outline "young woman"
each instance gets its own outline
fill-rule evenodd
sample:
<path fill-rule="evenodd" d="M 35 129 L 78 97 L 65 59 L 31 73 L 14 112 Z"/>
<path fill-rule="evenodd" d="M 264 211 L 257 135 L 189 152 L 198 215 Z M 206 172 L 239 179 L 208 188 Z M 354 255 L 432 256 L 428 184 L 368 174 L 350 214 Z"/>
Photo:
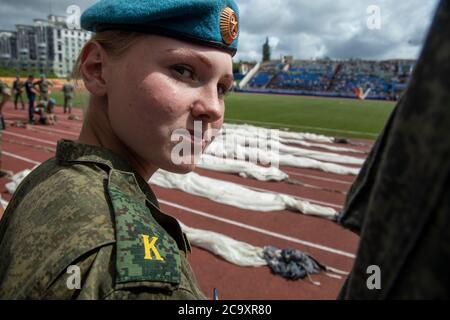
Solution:
<path fill-rule="evenodd" d="M 78 141 L 63 140 L 58 143 L 56 156 L 35 169 L 19 186 L 0 223 L 0 298 L 113 299 L 201 299 L 205 297 L 199 288 L 186 258 L 190 246 L 177 221 L 160 211 L 157 200 L 146 182 L 158 168 L 185 174 L 196 167 L 191 155 L 182 156 L 182 161 L 174 161 L 173 149 L 180 142 L 172 136 L 179 130 L 186 132 L 190 147 L 205 148 L 208 143 L 205 138 L 205 131 L 221 128 L 224 112 L 224 96 L 232 85 L 232 57 L 236 50 L 238 38 L 238 8 L 232 0 L 127 1 L 100 1 L 85 12 L 81 17 L 82 28 L 97 32 L 81 51 L 76 70 L 90 93 L 89 106 Z M 195 123 L 200 123 L 200 140 L 194 131 Z"/>

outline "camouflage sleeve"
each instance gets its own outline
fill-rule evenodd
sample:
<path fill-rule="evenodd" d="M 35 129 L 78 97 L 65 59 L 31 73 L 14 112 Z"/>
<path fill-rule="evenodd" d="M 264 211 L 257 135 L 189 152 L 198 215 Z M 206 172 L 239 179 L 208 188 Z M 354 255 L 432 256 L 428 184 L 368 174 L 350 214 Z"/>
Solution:
<path fill-rule="evenodd" d="M 84 297 L 90 297 L 91 299 L 95 299 L 95 294 L 91 287 L 86 286 L 82 281 L 87 278 L 90 273 L 91 268 L 98 253 L 97 252 L 93 252 L 74 262 L 70 265 L 51 283 L 43 297 L 43 299 L 56 299 L 60 300 L 77 299 Z"/>
<path fill-rule="evenodd" d="M 44 297 L 46 299 L 68 299 L 91 300 L 202 300 L 206 298 L 199 289 L 192 271 L 186 259 L 182 257 L 182 279 L 179 287 L 175 290 L 171 290 L 165 287 L 163 283 L 147 282 L 130 282 L 119 287 L 115 285 L 115 272 L 114 245 L 107 245 L 98 250 L 92 251 L 71 264 L 50 286 Z"/>
<path fill-rule="evenodd" d="M 206 296 L 201 291 L 198 286 L 197 282 L 190 266 L 186 259 L 182 257 L 182 262 L 181 266 L 182 272 L 181 282 L 178 288 L 172 291 L 170 290 L 165 290 L 163 287 L 153 283 L 144 284 L 140 286 L 136 286 L 136 284 L 130 283 L 128 287 L 123 287 L 119 289 L 112 290 L 109 294 L 105 295 L 102 299 L 109 300 L 207 300 Z"/>
<path fill-rule="evenodd" d="M 339 224 L 355 233 L 360 234 L 362 225 L 363 225 L 365 218 L 365 211 L 356 209 L 353 204 L 357 195 L 364 200 L 358 200 L 364 202 L 369 202 L 370 193 L 366 191 L 370 186 L 374 184 L 375 176 L 370 174 L 372 172 L 376 172 L 383 147 L 386 142 L 389 131 L 397 109 L 401 102 L 399 101 L 382 132 L 381 132 L 356 179 L 352 185 L 347 195 L 344 207 L 337 220 Z"/>

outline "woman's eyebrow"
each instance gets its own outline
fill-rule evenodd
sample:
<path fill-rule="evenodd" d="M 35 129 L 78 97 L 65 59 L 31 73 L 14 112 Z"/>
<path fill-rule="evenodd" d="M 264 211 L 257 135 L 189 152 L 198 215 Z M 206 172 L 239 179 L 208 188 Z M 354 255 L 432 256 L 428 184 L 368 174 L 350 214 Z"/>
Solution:
<path fill-rule="evenodd" d="M 204 55 L 193 50 L 184 48 L 177 48 L 175 49 L 167 49 L 166 52 L 173 53 L 180 55 L 181 55 L 187 58 L 196 59 L 203 63 L 205 66 L 211 69 L 213 68 L 213 65 L 209 59 Z"/>

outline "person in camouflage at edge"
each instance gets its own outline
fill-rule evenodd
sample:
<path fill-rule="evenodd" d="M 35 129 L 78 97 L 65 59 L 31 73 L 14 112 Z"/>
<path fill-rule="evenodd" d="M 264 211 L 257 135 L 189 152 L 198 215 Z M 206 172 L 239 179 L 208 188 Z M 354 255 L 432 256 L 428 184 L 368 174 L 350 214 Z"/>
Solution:
<path fill-rule="evenodd" d="M 353 268 L 339 295 L 339 299 L 450 299 L 450 84 L 450 0 L 445 0 L 440 3 L 427 40 L 406 93 L 396 107 L 349 193 L 344 210 L 339 219 L 342 225 L 360 234 L 360 242 Z M 380 287 L 370 290 L 367 284 L 369 276 L 376 274 L 366 269 L 373 265 L 378 266 L 380 273 Z"/>
<path fill-rule="evenodd" d="M 180 165 L 173 161 L 171 152 L 180 141 L 171 141 L 174 130 L 185 129 L 189 148 L 197 143 L 193 136 L 194 121 L 201 121 L 203 134 L 209 129 L 218 130 L 223 123 L 225 94 L 232 86 L 232 56 L 236 53 L 238 38 L 238 8 L 233 0 L 124 1 L 100 1 L 84 12 L 81 18 L 81 27 L 96 32 L 84 47 L 77 63 L 77 71 L 91 95 L 89 106 L 78 141 L 62 140 L 58 142 L 56 155 L 31 172 L 17 188 L 0 222 L 0 299 L 204 299 L 187 259 L 190 245 L 177 220 L 163 213 L 147 181 L 158 168 L 180 173 L 189 172 L 196 168 L 191 155 L 183 155 Z M 202 149 L 207 146 L 206 140 L 202 140 Z"/>
<path fill-rule="evenodd" d="M 49 80 L 45 78 L 45 74 L 41 74 L 40 76 L 40 80 L 39 80 L 34 83 L 33 82 L 33 87 L 37 87 L 40 97 L 38 98 L 42 101 L 48 101 L 49 97 L 49 87 L 53 87 L 54 86 L 52 82 Z"/>
<path fill-rule="evenodd" d="M 64 99 L 63 112 L 65 113 L 68 111 L 69 114 L 71 114 L 73 102 L 74 94 L 74 87 L 72 83 L 71 82 L 70 78 L 68 78 L 66 84 L 65 82 L 62 88 L 62 91 L 64 95 Z"/>

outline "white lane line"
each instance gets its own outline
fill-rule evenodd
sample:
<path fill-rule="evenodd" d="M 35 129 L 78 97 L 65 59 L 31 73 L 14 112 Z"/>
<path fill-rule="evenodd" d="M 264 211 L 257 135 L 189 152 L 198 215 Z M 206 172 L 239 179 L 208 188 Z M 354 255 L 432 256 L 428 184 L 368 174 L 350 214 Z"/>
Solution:
<path fill-rule="evenodd" d="M 342 209 L 342 205 L 335 204 L 327 202 L 312 199 L 298 196 L 294 195 L 287 194 L 274 191 L 256 187 L 249 186 L 242 184 L 234 182 L 232 182 L 242 187 L 252 189 L 256 191 L 268 193 L 286 195 L 295 198 L 313 203 L 335 207 L 341 209 Z"/>
<path fill-rule="evenodd" d="M 278 233 L 256 227 L 229 219 L 218 217 L 214 215 L 201 211 L 193 209 L 167 201 L 162 199 L 158 199 L 159 202 L 167 205 L 173 207 L 184 210 L 202 216 L 234 225 L 257 232 L 277 238 L 289 241 L 320 250 L 344 256 L 351 258 L 355 258 L 355 255 L 350 253 L 329 247 L 311 242 L 295 238 Z M 3 154 L 11 157 L 19 159 L 32 164 L 37 165 L 42 164 L 36 161 L 7 152 L 3 151 Z"/>
<path fill-rule="evenodd" d="M 10 153 L 6 151 L 2 151 L 2 155 L 4 155 L 21 160 L 35 165 L 40 165 L 41 163 L 42 162 L 37 162 L 33 160 L 11 153 Z"/>
<path fill-rule="evenodd" d="M 282 170 L 286 173 L 290 175 L 301 176 L 308 177 L 308 178 L 320 180 L 332 182 L 339 183 L 347 185 L 351 185 L 353 183 L 351 182 L 350 182 L 338 180 L 327 178 L 317 176 L 298 173 L 285 170 Z M 48 140 L 40 139 L 32 137 L 19 134 L 14 132 L 8 131 L 4 131 L 2 133 L 4 134 L 8 134 L 27 139 L 44 143 L 50 144 L 54 146 L 58 145 L 56 144 L 58 143 L 54 142 Z"/>
<path fill-rule="evenodd" d="M 80 135 L 77 133 L 75 133 L 71 131 L 62 130 L 51 128 L 46 128 L 37 126 L 33 126 L 32 128 L 37 130 L 38 131 L 44 131 L 49 132 L 60 133 L 69 135 L 77 137 Z"/>
<path fill-rule="evenodd" d="M 50 144 L 54 146 L 58 145 L 57 144 L 56 142 L 48 141 L 50 140 L 45 140 L 37 138 L 31 137 L 32 136 L 27 136 L 13 132 L 4 130 L 3 132 L 2 130 L 2 134 L 10 135 L 18 137 L 35 141 L 45 143 Z"/>
<path fill-rule="evenodd" d="M 37 126 L 32 126 L 32 129 L 43 130 L 43 131 L 60 133 L 74 136 L 78 137 L 79 133 L 78 133 L 71 131 L 61 130 L 52 128 L 48 128 Z M 17 115 L 8 113 L 4 113 L 4 115 L 14 116 L 18 116 Z M 7 121 L 11 121 L 13 120 L 9 120 Z"/>
<path fill-rule="evenodd" d="M 260 233 L 265 235 L 303 245 L 312 248 L 328 252 L 347 257 L 354 259 L 355 255 L 351 253 L 336 249 L 326 246 L 303 240 L 281 234 L 264 229 L 256 227 L 243 223 L 237 221 L 224 218 L 201 211 L 193 209 L 180 205 L 164 200 L 158 199 L 159 202 L 164 204 L 178 209 L 187 211 L 197 215 L 216 220 Z"/>
<path fill-rule="evenodd" d="M 378 134 L 355 131 L 342 130 L 336 129 L 317 127 L 316 127 L 297 125 L 286 124 L 282 123 L 266 122 L 252 120 L 248 120 L 234 119 L 226 118 L 226 122 L 230 121 L 234 122 L 247 123 L 266 124 L 270 125 L 274 125 L 280 127 L 287 127 L 296 128 L 311 129 L 318 130 L 318 131 L 347 133 L 367 136 L 374 137 L 378 137 Z"/>
<path fill-rule="evenodd" d="M 83 123 L 78 122 L 74 122 L 75 120 L 70 121 L 72 120 L 60 119 L 65 115 L 63 114 L 55 113 L 55 114 L 58 118 L 57 122 L 62 124 L 66 124 L 72 126 L 81 128 L 82 124 Z M 4 115 L 14 117 L 20 117 L 20 116 L 24 117 L 24 115 L 20 113 L 3 112 Z M 28 120 L 28 111 L 26 115 L 27 119 L 23 118 L 23 120 Z M 12 121 L 14 120 L 6 119 Z M 82 117 L 80 116 L 79 116 L 77 117 Z"/>
<path fill-rule="evenodd" d="M 339 180 L 328 178 L 321 177 L 317 176 L 299 173 L 283 170 L 286 173 L 290 175 L 300 176 L 307 177 L 313 179 L 321 180 L 326 181 L 337 183 L 346 184 L 346 185 L 350 185 L 354 182 L 343 181 L 345 180 Z"/>

